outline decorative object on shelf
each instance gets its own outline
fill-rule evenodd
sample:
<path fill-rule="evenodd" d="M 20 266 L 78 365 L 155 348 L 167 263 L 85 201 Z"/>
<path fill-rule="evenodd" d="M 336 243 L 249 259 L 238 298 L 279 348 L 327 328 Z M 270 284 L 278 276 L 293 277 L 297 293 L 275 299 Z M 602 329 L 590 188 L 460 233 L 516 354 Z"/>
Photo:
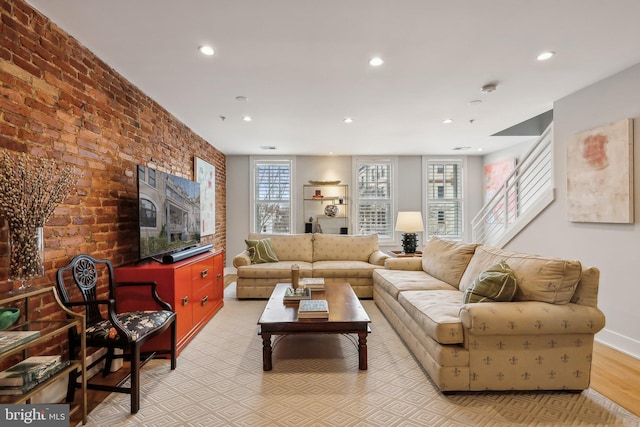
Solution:
<path fill-rule="evenodd" d="M 19 318 L 20 314 L 20 309 L 12 307 L 7 307 L 5 308 L 0 308 L 0 330 L 6 329 L 10 326 Z"/>
<path fill-rule="evenodd" d="M 330 217 L 335 217 L 338 215 L 339 211 L 339 209 L 337 205 L 330 204 L 325 207 L 324 210 L 325 215 L 329 216 Z"/>
<path fill-rule="evenodd" d="M 340 204 L 344 204 L 344 199 L 343 197 L 339 197 L 338 199 L 338 203 Z"/>
<path fill-rule="evenodd" d="M 417 232 L 420 232 L 424 230 L 423 222 L 421 212 L 417 211 L 412 212 L 398 212 L 398 216 L 396 224 L 395 231 L 399 231 L 403 232 L 402 244 L 404 253 L 408 254 L 412 254 L 416 252 L 417 242 Z"/>
<path fill-rule="evenodd" d="M 342 181 L 338 180 L 309 180 L 309 183 L 312 185 L 337 185 Z"/>
<path fill-rule="evenodd" d="M 77 182 L 78 176 L 71 167 L 57 168 L 55 160 L 42 158 L 37 159 L 29 158 L 25 153 L 11 154 L 4 148 L 0 156 L 0 216 L 6 218 L 9 230 L 10 252 L 10 267 L 9 276 L 10 280 L 20 283 L 19 289 L 23 289 L 27 280 L 42 276 L 44 272 L 44 254 L 43 227 L 56 208 L 68 195 Z"/>
<path fill-rule="evenodd" d="M 315 198 L 313 199 L 318 198 L 323 198 L 325 197 L 321 194 L 321 190 L 317 189 L 319 190 L 315 190 L 315 194 L 311 197 Z"/>
<path fill-rule="evenodd" d="M 34 330 L 36 331 L 4 331 L 0 332 L 0 354 L 33 340 L 40 336 L 40 331 Z"/>
<path fill-rule="evenodd" d="M 291 273 L 292 279 L 291 277 L 292 289 L 297 290 L 299 282 L 299 267 L 296 263 L 291 266 Z"/>

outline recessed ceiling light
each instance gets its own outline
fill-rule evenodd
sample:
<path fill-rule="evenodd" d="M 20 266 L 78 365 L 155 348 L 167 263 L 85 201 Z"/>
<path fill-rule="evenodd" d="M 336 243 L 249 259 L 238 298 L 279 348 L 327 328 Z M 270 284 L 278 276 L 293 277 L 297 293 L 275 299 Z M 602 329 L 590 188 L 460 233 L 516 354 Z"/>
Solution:
<path fill-rule="evenodd" d="M 343 122 L 349 124 L 347 123 L 352 123 L 353 121 L 353 119 L 349 117 L 348 117 L 343 120 Z"/>
<path fill-rule="evenodd" d="M 551 51 L 546 51 L 541 53 L 537 56 L 537 60 L 542 61 L 548 60 L 549 59 L 555 55 L 555 52 Z"/>
<path fill-rule="evenodd" d="M 471 147 L 467 146 L 463 146 L 459 147 L 455 147 L 451 150 L 456 151 L 463 151 L 471 149 Z"/>
<path fill-rule="evenodd" d="M 483 151 L 483 147 L 482 149 L 481 147 L 477 149 L 478 152 L 482 152 Z"/>
<path fill-rule="evenodd" d="M 211 46 L 205 45 L 201 46 L 198 49 L 203 55 L 210 56 L 214 55 L 214 50 Z"/>
<path fill-rule="evenodd" d="M 444 119 L 442 123 L 445 124 L 449 124 L 453 122 L 453 120 L 449 118 L 445 118 L 447 119 Z"/>
<path fill-rule="evenodd" d="M 235 99 L 240 102 L 244 102 L 248 101 L 248 98 L 245 96 L 236 96 Z"/>
<path fill-rule="evenodd" d="M 277 148 L 277 146 L 269 145 L 263 145 L 265 146 L 260 146 L 261 149 L 266 150 L 276 150 Z"/>
<path fill-rule="evenodd" d="M 369 60 L 369 64 L 372 66 L 376 67 L 381 66 L 384 62 L 384 60 L 382 58 L 378 57 L 374 57 Z"/>
<path fill-rule="evenodd" d="M 250 116 L 244 116 L 243 119 L 245 122 L 249 122 L 253 120 L 252 119 Z"/>
<path fill-rule="evenodd" d="M 482 100 L 477 99 L 475 100 L 469 101 L 469 103 L 468 104 L 472 106 L 476 106 L 482 103 Z"/>
<path fill-rule="evenodd" d="M 330 155 L 333 155 L 333 152 L 331 151 L 327 153 Z"/>

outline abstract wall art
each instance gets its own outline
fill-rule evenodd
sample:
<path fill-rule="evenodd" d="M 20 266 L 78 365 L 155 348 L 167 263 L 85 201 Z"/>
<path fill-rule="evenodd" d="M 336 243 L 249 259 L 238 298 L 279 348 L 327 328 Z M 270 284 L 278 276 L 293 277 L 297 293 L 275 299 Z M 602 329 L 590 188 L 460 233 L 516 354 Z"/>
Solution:
<path fill-rule="evenodd" d="M 201 233 L 202 236 L 210 235 L 215 233 L 216 206 L 215 187 L 216 183 L 215 178 L 215 167 L 202 159 L 195 157 L 195 175 L 196 181 L 200 183 L 200 197 L 201 211 L 200 209 Z"/>
<path fill-rule="evenodd" d="M 611 124 L 577 134 L 571 137 L 567 145 L 567 188 L 568 220 L 572 222 L 634 223 L 633 199 L 633 119 L 626 119 Z"/>

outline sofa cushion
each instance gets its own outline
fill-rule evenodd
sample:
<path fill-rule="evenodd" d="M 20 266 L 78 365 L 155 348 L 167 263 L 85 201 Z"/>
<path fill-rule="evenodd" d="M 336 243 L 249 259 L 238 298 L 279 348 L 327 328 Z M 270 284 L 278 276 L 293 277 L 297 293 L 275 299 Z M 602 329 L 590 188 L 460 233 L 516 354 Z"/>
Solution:
<path fill-rule="evenodd" d="M 313 261 L 359 261 L 368 262 L 371 254 L 378 250 L 378 237 L 376 234 L 368 235 L 333 235 L 317 233 L 314 234 L 313 249 Z"/>
<path fill-rule="evenodd" d="M 463 333 L 462 324 L 459 315 L 459 311 L 462 304 L 463 293 L 456 290 L 432 290 L 428 291 L 408 291 L 400 292 L 398 298 L 398 302 L 431 338 L 442 344 L 458 344 L 463 343 Z"/>
<path fill-rule="evenodd" d="M 360 261 L 317 261 L 313 263 L 313 271 L 314 277 L 337 278 L 355 278 L 360 277 L 367 278 L 372 276 L 372 271 L 376 268 L 382 268 L 366 262 Z"/>
<path fill-rule="evenodd" d="M 279 261 L 272 247 L 270 238 L 266 238 L 259 240 L 245 240 L 247 247 L 247 251 L 249 252 L 252 264 L 257 264 L 275 262 Z"/>
<path fill-rule="evenodd" d="M 422 267 L 424 271 L 437 278 L 457 288 L 470 260 L 474 253 L 475 249 L 478 245 L 452 241 L 433 237 L 427 243 L 424 248 L 422 258 Z"/>
<path fill-rule="evenodd" d="M 280 262 L 257 264 L 253 264 L 249 266 L 242 266 L 237 269 L 237 274 L 238 278 L 261 279 L 261 278 L 270 279 L 277 279 L 281 282 L 291 282 L 291 266 L 296 263 L 299 267 L 299 277 L 312 277 L 312 267 L 311 263 L 296 261 L 278 261 Z"/>
<path fill-rule="evenodd" d="M 378 269 L 373 272 L 374 285 L 378 286 L 396 300 L 400 292 L 411 290 L 446 290 L 457 291 L 457 289 L 446 283 L 429 275 L 423 271 L 414 271 L 396 270 Z"/>
<path fill-rule="evenodd" d="M 296 261 L 313 262 L 313 243 L 311 234 L 294 234 L 288 235 L 266 234 L 249 233 L 248 240 L 257 240 L 266 238 L 270 238 L 273 249 L 275 254 L 280 261 Z"/>
<path fill-rule="evenodd" d="M 480 273 L 471 286 L 464 291 L 463 303 L 494 302 L 507 302 L 512 300 L 516 291 L 516 280 L 513 272 L 505 261 L 495 265 Z"/>
<path fill-rule="evenodd" d="M 505 251 L 484 245 L 477 248 L 460 282 L 460 290 L 465 291 L 482 271 L 503 260 L 507 262 L 513 271 L 517 282 L 517 290 L 513 301 L 538 301 L 559 304 L 564 304 L 570 301 L 581 276 L 582 267 L 580 262 Z"/>

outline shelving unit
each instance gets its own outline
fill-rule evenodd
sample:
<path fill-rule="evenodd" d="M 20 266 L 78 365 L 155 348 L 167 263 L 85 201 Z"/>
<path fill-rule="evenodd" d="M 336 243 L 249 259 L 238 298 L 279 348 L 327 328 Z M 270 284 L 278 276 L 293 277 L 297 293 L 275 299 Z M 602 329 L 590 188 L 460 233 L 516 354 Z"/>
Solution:
<path fill-rule="evenodd" d="M 85 424 L 87 415 L 86 368 L 85 317 L 81 314 L 69 310 L 62 304 L 54 287 L 31 287 L 23 290 L 17 290 L 0 294 L 0 307 L 13 306 L 18 306 L 22 312 L 20 318 L 8 331 L 18 331 L 37 330 L 41 332 L 39 337 L 4 352 L 0 353 L 0 362 L 7 360 L 17 355 L 21 355 L 22 361 L 30 356 L 30 349 L 35 347 L 57 336 L 65 334 L 72 328 L 78 328 L 81 338 L 80 360 L 71 360 L 70 365 L 55 374 L 24 394 L 18 395 L 0 395 L 0 404 L 18 404 L 31 403 L 32 398 L 57 379 L 68 376 L 71 371 L 79 369 L 81 384 L 81 402 L 70 403 L 70 418 L 80 410 L 82 423 Z M 69 318 L 60 320 L 32 320 L 29 310 L 31 299 L 36 297 L 43 298 L 48 292 L 52 294 L 56 303 Z"/>
<path fill-rule="evenodd" d="M 349 208 L 348 185 L 344 184 L 321 184 L 315 185 L 306 183 L 303 187 L 303 216 L 305 224 L 305 232 L 320 232 L 328 234 L 349 234 Z M 327 206 L 336 206 L 331 209 L 336 211 L 335 215 L 328 215 Z"/>

